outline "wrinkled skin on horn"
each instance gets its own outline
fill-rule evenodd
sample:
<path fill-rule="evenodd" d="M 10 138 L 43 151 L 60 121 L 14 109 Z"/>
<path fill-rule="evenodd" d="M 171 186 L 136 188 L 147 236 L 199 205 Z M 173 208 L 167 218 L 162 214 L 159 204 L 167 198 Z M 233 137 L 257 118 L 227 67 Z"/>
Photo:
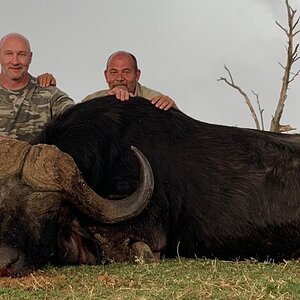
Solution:
<path fill-rule="evenodd" d="M 44 265 L 56 253 L 57 226 L 60 210 L 64 203 L 70 201 L 86 216 L 102 223 L 115 223 L 137 216 L 146 206 L 152 194 L 153 188 L 153 174 L 147 161 L 137 149 L 133 149 L 141 165 L 141 184 L 131 196 L 115 201 L 104 199 L 92 191 L 83 180 L 73 160 L 69 155 L 58 150 L 55 146 L 47 145 L 37 145 L 31 146 L 27 143 L 15 140 L 7 140 L 0 143 L 0 156 L 1 160 L 0 169 L 0 276 L 16 276 L 25 274 Z"/>

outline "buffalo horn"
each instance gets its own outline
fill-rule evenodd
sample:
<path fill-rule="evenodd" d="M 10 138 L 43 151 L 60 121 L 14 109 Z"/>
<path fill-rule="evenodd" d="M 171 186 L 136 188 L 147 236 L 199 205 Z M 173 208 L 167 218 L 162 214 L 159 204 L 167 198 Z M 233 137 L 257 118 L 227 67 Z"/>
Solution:
<path fill-rule="evenodd" d="M 66 192 L 72 197 L 67 197 L 80 211 L 92 218 L 103 223 L 116 223 L 136 216 L 143 211 L 151 198 L 154 187 L 154 182 L 152 170 L 150 164 L 141 152 L 133 146 L 131 147 L 140 164 L 141 174 L 140 184 L 136 190 L 132 195 L 120 200 L 110 200 L 103 198 L 95 193 L 86 183 L 82 177 L 80 172 L 71 156 L 61 151 L 54 146 L 50 145 L 39 144 L 33 146 L 27 156 L 23 169 L 23 173 L 24 181 L 39 190 L 62 192 Z"/>

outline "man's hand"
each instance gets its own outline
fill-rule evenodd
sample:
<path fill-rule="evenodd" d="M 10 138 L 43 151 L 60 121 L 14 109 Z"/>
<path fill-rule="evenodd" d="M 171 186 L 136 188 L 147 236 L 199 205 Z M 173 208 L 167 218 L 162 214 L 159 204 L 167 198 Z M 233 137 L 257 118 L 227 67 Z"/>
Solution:
<path fill-rule="evenodd" d="M 177 107 L 174 100 L 173 100 L 169 97 L 165 95 L 160 95 L 156 96 L 151 99 L 151 103 L 156 106 L 156 107 L 160 109 L 167 110 L 173 107 L 173 108 L 177 108 Z"/>
<path fill-rule="evenodd" d="M 37 82 L 40 87 L 43 87 L 56 86 L 56 80 L 52 74 L 48 73 L 44 73 L 38 76 L 37 77 Z"/>
<path fill-rule="evenodd" d="M 174 100 L 173 100 L 169 97 L 165 95 L 161 94 L 152 98 L 150 101 L 154 105 L 158 108 L 163 110 L 167 110 L 173 107 L 174 108 L 178 109 L 176 105 Z M 122 101 L 126 101 L 130 99 L 130 97 L 134 97 L 134 94 L 129 92 L 125 86 L 117 86 L 112 89 L 107 91 L 108 96 L 109 95 L 115 95 L 118 100 Z"/>
<path fill-rule="evenodd" d="M 9 138 L 6 136 L 5 136 L 0 135 L 0 142 L 7 139 Z"/>
<path fill-rule="evenodd" d="M 130 97 L 134 97 L 134 94 L 129 92 L 126 88 L 125 86 L 117 86 L 119 87 L 115 87 L 107 92 L 108 95 L 115 95 L 118 100 L 122 101 L 126 101 L 130 99 Z"/>

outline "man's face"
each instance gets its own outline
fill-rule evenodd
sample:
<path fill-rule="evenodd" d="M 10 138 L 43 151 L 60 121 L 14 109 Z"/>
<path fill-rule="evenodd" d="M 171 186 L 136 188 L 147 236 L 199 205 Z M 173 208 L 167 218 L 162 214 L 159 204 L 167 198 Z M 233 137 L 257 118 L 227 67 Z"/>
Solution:
<path fill-rule="evenodd" d="M 110 89 L 112 89 L 115 87 L 119 87 L 128 90 L 128 92 L 134 93 L 135 91 L 136 85 L 139 79 L 140 75 L 140 70 L 134 68 L 134 64 L 133 60 L 131 56 L 127 54 L 117 54 L 109 59 L 107 68 L 104 73 L 105 77 Z"/>
<path fill-rule="evenodd" d="M 1 71 L 2 75 L 12 80 L 17 81 L 24 78 L 27 75 L 29 66 L 31 62 L 32 56 L 29 45 L 26 41 L 21 38 L 17 36 L 7 37 L 0 45 L 0 57 Z"/>

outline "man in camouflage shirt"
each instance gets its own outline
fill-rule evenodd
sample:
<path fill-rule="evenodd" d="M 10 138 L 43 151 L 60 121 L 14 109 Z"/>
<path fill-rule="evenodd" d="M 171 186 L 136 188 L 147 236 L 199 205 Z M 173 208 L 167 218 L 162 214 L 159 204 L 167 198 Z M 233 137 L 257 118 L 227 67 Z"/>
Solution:
<path fill-rule="evenodd" d="M 57 114 L 74 104 L 73 100 L 55 86 L 43 87 L 38 86 L 36 78 L 30 75 L 28 71 L 32 58 L 32 54 L 29 42 L 25 37 L 17 33 L 12 33 L 3 37 L 0 42 L 0 62 L 1 66 L 0 81 L 0 135 L 28 141 L 42 130 L 44 124 L 53 118 Z"/>
<path fill-rule="evenodd" d="M 105 79 L 110 89 L 99 91 L 85 97 L 82 101 L 87 101 L 97 97 L 100 97 L 108 95 L 116 95 L 117 99 L 123 101 L 128 100 L 132 96 L 139 96 L 148 100 L 159 109 L 167 110 L 172 107 L 177 108 L 175 102 L 169 97 L 159 92 L 142 85 L 138 82 L 141 72 L 137 65 L 137 61 L 134 55 L 128 52 L 123 51 L 119 51 L 112 54 L 108 59 L 106 69 L 104 72 Z"/>

